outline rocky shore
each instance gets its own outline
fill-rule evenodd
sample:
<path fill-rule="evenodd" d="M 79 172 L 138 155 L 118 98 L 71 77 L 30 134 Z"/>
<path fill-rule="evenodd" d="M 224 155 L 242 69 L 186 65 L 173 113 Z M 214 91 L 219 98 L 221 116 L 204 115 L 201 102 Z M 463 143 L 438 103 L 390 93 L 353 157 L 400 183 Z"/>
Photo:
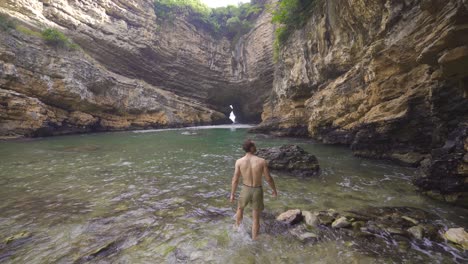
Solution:
<path fill-rule="evenodd" d="M 452 228 L 441 225 L 438 217 L 418 208 L 404 207 L 372 207 L 356 210 L 350 210 L 339 212 L 332 209 L 314 212 L 297 209 L 289 210 L 276 216 L 276 221 L 282 224 L 290 235 L 303 242 L 312 245 L 328 239 L 342 241 L 352 247 L 367 254 L 376 254 L 380 256 L 393 256 L 395 251 L 406 252 L 411 248 L 417 247 L 421 249 L 432 248 L 438 251 L 447 253 L 447 249 L 454 250 L 459 253 L 462 258 L 454 259 L 459 262 L 468 256 L 468 234 L 463 227 Z"/>

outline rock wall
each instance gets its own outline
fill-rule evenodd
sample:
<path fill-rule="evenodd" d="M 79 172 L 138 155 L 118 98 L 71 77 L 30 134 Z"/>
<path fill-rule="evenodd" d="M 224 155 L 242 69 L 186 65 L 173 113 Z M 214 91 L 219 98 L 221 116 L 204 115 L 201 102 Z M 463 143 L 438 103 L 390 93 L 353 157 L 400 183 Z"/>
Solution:
<path fill-rule="evenodd" d="M 234 105 L 239 121 L 248 122 L 259 121 L 262 110 L 262 105 L 270 90 L 273 77 L 271 38 L 273 30 L 269 13 L 262 14 L 256 21 L 253 30 L 245 35 L 234 48 L 228 39 L 215 37 L 202 27 L 189 23 L 188 17 L 179 17 L 169 21 L 157 21 L 152 0 L 79 0 L 75 1 L 59 0 L 6 0 L 0 2 L 0 12 L 16 18 L 23 27 L 36 32 L 26 34 L 22 31 L 0 32 L 0 137 L 38 136 L 107 130 L 137 129 L 209 124 L 229 123 L 230 104 Z M 63 32 L 81 47 L 75 51 L 51 48 L 36 33 L 47 27 L 56 28 Z"/>
<path fill-rule="evenodd" d="M 466 200 L 468 189 L 467 160 L 468 78 L 468 15 L 466 1 L 418 0 L 395 1 L 391 0 L 343 0 L 325 1 L 317 0 L 313 14 L 305 27 L 295 31 L 281 50 L 279 62 L 275 70 L 272 98 L 264 105 L 263 123 L 254 130 L 281 135 L 310 136 L 326 143 L 350 145 L 356 155 L 367 157 L 392 159 L 410 165 L 426 164 L 425 179 L 416 182 L 419 186 L 448 200 L 460 202 Z"/>

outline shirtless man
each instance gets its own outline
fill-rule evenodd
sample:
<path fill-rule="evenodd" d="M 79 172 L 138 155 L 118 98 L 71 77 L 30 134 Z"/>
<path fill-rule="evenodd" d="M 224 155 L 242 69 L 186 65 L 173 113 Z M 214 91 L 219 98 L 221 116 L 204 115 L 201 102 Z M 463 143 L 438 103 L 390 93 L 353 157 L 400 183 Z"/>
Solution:
<path fill-rule="evenodd" d="M 267 164 L 265 160 L 254 155 L 256 151 L 256 147 L 253 141 L 247 139 L 242 146 L 246 154 L 243 158 L 237 160 L 235 164 L 235 171 L 232 180 L 232 188 L 230 198 L 231 203 L 234 203 L 236 190 L 238 185 L 240 176 L 242 176 L 242 190 L 239 199 L 236 216 L 236 226 L 239 226 L 243 218 L 243 209 L 250 203 L 252 203 L 253 212 L 252 239 L 255 240 L 257 239 L 260 223 L 260 214 L 264 207 L 263 201 L 262 176 L 264 176 L 267 182 L 273 191 L 271 196 L 276 197 L 277 193 L 274 181 L 269 172 Z"/>

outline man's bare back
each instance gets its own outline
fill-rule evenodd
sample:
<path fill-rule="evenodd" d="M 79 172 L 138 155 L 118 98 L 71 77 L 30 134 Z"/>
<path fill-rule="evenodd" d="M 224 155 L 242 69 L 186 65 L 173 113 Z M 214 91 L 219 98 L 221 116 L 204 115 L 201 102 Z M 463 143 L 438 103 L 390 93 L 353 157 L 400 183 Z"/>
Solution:
<path fill-rule="evenodd" d="M 263 159 L 253 155 L 247 155 L 242 158 L 236 161 L 236 166 L 240 171 L 242 178 L 242 183 L 247 186 L 255 187 L 262 186 L 262 176 L 264 172 L 266 164 L 266 161 Z"/>
<path fill-rule="evenodd" d="M 256 151 L 256 147 L 253 141 L 248 140 L 243 143 L 243 148 L 246 153 L 244 157 L 237 160 L 235 166 L 235 170 L 232 181 L 231 195 L 230 198 L 231 203 L 234 202 L 235 193 L 239 182 L 239 178 L 242 178 L 243 185 L 240 197 L 236 214 L 236 225 L 239 226 L 242 220 L 244 207 L 250 203 L 252 204 L 253 211 L 252 212 L 253 219 L 252 232 L 252 237 L 255 241 L 258 235 L 259 227 L 260 214 L 263 209 L 263 199 L 262 174 L 273 191 L 272 194 L 276 198 L 277 193 L 274 181 L 269 172 L 267 164 L 265 160 L 254 155 Z"/>

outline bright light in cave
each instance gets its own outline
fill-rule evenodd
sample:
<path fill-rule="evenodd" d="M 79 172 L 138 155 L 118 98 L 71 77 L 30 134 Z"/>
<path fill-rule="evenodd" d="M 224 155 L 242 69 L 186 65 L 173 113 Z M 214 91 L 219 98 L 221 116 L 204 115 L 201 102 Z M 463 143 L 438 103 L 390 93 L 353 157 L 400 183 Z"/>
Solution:
<path fill-rule="evenodd" d="M 239 2 L 240 3 L 247 3 L 251 1 L 249 0 L 222 0 L 224 1 L 216 0 L 202 0 L 200 1 L 212 8 L 221 7 L 230 5 L 234 5 L 237 6 Z"/>
<path fill-rule="evenodd" d="M 230 118 L 233 122 L 234 124 L 235 122 L 235 120 L 236 118 L 233 112 L 234 111 L 231 111 L 229 119 Z M 230 108 L 233 109 L 233 107 L 234 106 L 230 105 Z"/>

